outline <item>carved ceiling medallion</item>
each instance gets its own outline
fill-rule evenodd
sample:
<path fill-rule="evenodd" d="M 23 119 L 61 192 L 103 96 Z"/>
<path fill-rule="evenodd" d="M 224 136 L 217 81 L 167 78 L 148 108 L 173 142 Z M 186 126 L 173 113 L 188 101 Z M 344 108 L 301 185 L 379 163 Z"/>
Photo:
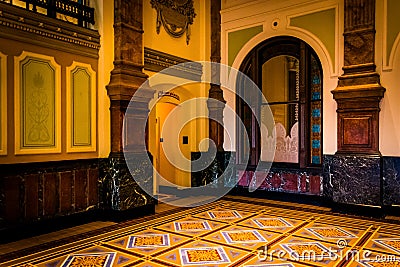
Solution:
<path fill-rule="evenodd" d="M 193 0 L 151 0 L 151 6 L 157 10 L 157 19 L 156 30 L 159 35 L 161 24 L 162 24 L 167 33 L 173 37 L 177 38 L 181 37 L 186 32 L 186 43 L 189 44 L 190 36 L 190 25 L 193 24 L 193 20 L 196 15 L 194 9 L 193 4 Z"/>

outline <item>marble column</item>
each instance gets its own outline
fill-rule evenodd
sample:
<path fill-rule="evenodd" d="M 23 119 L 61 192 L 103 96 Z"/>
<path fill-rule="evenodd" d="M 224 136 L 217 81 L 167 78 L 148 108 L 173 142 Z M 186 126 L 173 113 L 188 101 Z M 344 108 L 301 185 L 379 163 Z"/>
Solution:
<path fill-rule="evenodd" d="M 332 92 L 337 104 L 337 152 L 331 162 L 331 173 L 333 189 L 333 200 L 342 203 L 381 206 L 381 156 L 379 150 L 379 120 L 380 102 L 384 95 L 385 89 L 381 86 L 379 75 L 376 71 L 375 60 L 375 0 L 344 0 L 344 61 L 343 74 L 339 78 L 338 85 Z"/>
<path fill-rule="evenodd" d="M 152 166 L 150 162 L 145 143 L 145 127 L 139 127 L 146 124 L 148 109 L 148 104 L 153 95 L 151 90 L 141 90 L 141 97 L 135 97 L 135 104 L 129 105 L 132 97 L 138 89 L 147 79 L 147 75 L 143 73 L 143 46 L 142 42 L 143 26 L 143 5 L 142 0 L 114 0 L 114 68 L 111 73 L 110 82 L 107 86 L 108 95 L 110 99 L 111 129 L 111 152 L 107 162 L 103 165 L 104 172 L 102 179 L 102 192 L 105 208 L 116 210 L 126 210 L 147 205 L 154 205 L 153 199 L 143 191 L 142 187 L 152 188 Z M 128 169 L 126 162 L 130 158 L 134 159 L 134 164 Z"/>

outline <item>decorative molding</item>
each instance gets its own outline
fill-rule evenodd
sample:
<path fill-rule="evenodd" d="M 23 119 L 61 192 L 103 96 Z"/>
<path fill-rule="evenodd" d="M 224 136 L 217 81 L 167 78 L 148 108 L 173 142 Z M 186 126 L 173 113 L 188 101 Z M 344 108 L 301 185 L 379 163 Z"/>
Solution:
<path fill-rule="evenodd" d="M 2 122 L 0 126 L 0 155 L 7 155 L 7 121 L 8 123 L 7 114 L 7 56 L 3 54 L 0 51 L 0 117 Z"/>
<path fill-rule="evenodd" d="M 67 105 L 67 152 L 91 152 L 96 151 L 96 90 L 96 73 L 92 68 L 90 64 L 86 64 L 74 61 L 72 65 L 66 68 L 66 83 Z M 78 82 L 80 86 L 87 86 L 84 88 L 75 88 L 75 80 L 78 74 L 82 72 L 86 74 L 87 80 Z M 78 140 L 79 131 L 85 131 L 86 129 L 87 141 Z M 87 100 L 87 103 L 76 104 L 76 100 Z M 84 125 L 77 126 L 77 119 L 86 124 Z M 86 116 L 87 121 L 82 121 L 84 116 Z"/>
<path fill-rule="evenodd" d="M 157 10 L 157 17 L 156 30 L 159 35 L 161 24 L 162 24 L 167 33 L 171 36 L 177 38 L 181 37 L 186 32 L 186 43 L 189 44 L 190 36 L 190 27 L 193 23 L 193 20 L 196 15 L 193 5 L 193 0 L 151 0 L 151 6 Z"/>
<path fill-rule="evenodd" d="M 21 8 L 4 3 L 0 1 L 0 9 L 2 12 L 0 18 L 0 37 L 33 44 L 38 46 L 47 47 L 63 51 L 90 57 L 94 58 L 98 58 L 98 51 L 100 48 L 100 36 L 97 31 L 81 27 L 61 20 L 50 18 L 42 14 L 38 14 Z"/>
<path fill-rule="evenodd" d="M 187 78 L 187 79 L 199 81 L 202 75 L 202 66 L 199 62 L 198 64 L 190 60 L 175 56 L 149 48 L 145 47 L 144 50 L 144 68 L 149 71 L 158 72 L 170 67 L 174 66 L 174 70 L 178 71 L 177 72 L 177 76 Z M 191 63 L 187 65 L 183 63 Z"/>
<path fill-rule="evenodd" d="M 53 57 L 43 55 L 24 51 L 21 55 L 14 58 L 15 89 L 14 104 L 15 138 L 15 154 L 34 154 L 57 153 L 61 153 L 61 66 L 57 64 Z M 32 81 L 26 82 L 31 87 L 36 87 L 36 89 L 29 88 L 30 93 L 35 95 L 38 101 L 35 101 L 34 110 L 30 117 L 37 116 L 31 122 L 31 130 L 30 134 L 36 138 L 43 139 L 38 141 L 32 139 L 30 144 L 25 143 L 29 139 L 26 138 L 28 133 L 27 129 L 26 118 L 28 114 L 28 106 L 21 103 L 24 101 L 26 74 L 23 66 L 27 66 L 36 64 L 35 73 Z M 43 95 L 45 83 L 51 86 L 53 104 L 49 98 L 45 99 Z M 44 80 L 43 73 L 39 72 L 45 68 L 49 68 L 53 75 L 50 82 Z M 52 129 L 47 129 L 47 125 L 43 124 L 49 114 L 53 116 L 51 124 Z M 34 102 L 31 96 L 26 98 Z M 45 140 L 48 133 L 50 140 Z M 50 103 L 54 106 L 49 108 L 48 103 Z"/>

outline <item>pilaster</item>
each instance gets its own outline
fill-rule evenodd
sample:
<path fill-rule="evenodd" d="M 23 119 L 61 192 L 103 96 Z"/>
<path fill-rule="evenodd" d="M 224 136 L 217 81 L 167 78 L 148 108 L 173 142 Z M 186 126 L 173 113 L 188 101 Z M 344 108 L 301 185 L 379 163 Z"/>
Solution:
<path fill-rule="evenodd" d="M 345 0 L 344 59 L 343 75 L 339 77 L 338 87 L 332 91 L 333 96 L 337 103 L 338 128 L 337 137 L 337 153 L 350 153 L 374 155 L 380 155 L 379 150 L 379 121 L 380 101 L 383 97 L 385 90 L 380 84 L 380 78 L 374 62 L 375 54 L 375 0 Z"/>
<path fill-rule="evenodd" d="M 107 92 L 110 99 L 111 133 L 111 152 L 109 156 L 109 165 L 106 172 L 103 184 L 109 185 L 102 189 L 109 198 L 105 203 L 109 203 L 110 208 L 114 210 L 127 210 L 145 205 L 150 205 L 154 203 L 152 198 L 144 193 L 137 181 L 139 180 L 151 188 L 152 178 L 152 167 L 149 162 L 145 144 L 145 128 L 140 125 L 146 125 L 148 110 L 148 104 L 153 95 L 151 90 L 141 90 L 140 96 L 135 96 L 134 103 L 129 105 L 131 99 L 140 86 L 146 81 L 147 75 L 143 73 L 143 44 L 142 40 L 143 28 L 143 0 L 114 0 L 114 68 L 111 73 L 110 83 L 107 87 Z M 128 159 L 124 156 L 124 152 L 135 160 L 129 171 L 126 163 Z M 129 112 L 126 111 L 129 106 Z"/>
<path fill-rule="evenodd" d="M 327 176 L 332 187 L 332 197 L 335 202 L 349 204 L 376 206 L 382 206 L 382 179 L 381 175 L 382 163 L 379 147 L 379 122 L 380 102 L 384 95 L 385 89 L 381 86 L 379 75 L 376 71 L 375 61 L 375 0 L 344 0 L 344 8 L 344 60 L 343 75 L 339 77 L 338 85 L 332 92 L 337 104 L 337 152 L 330 161 Z"/>
<path fill-rule="evenodd" d="M 211 26 L 211 55 L 210 59 L 212 63 L 211 66 L 211 80 L 209 92 L 209 100 L 207 104 L 209 113 L 209 137 L 212 143 L 214 142 L 217 152 L 216 157 L 203 173 L 207 175 L 201 183 L 211 183 L 223 173 L 227 165 L 225 161 L 228 154 L 224 150 L 223 146 L 224 140 L 223 111 L 224 111 L 226 101 L 224 100 L 223 91 L 220 86 L 220 66 L 219 66 L 221 59 L 221 19 L 220 13 L 221 7 L 221 1 L 211 1 L 210 0 L 211 11 L 210 9 Z M 223 186 L 222 178 L 220 186 Z"/>

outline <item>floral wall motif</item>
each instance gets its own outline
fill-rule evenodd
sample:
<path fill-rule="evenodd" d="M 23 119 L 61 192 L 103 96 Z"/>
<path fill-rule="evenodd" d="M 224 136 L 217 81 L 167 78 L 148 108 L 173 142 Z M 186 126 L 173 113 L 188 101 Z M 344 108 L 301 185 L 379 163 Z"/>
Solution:
<path fill-rule="evenodd" d="M 61 119 L 60 104 L 60 66 L 55 62 L 54 58 L 33 53 L 23 52 L 21 56 L 15 58 L 15 126 L 16 134 L 15 143 L 16 145 L 15 150 L 16 154 L 49 153 L 49 152 L 56 153 L 60 152 L 61 137 L 60 132 L 60 123 Z"/>

